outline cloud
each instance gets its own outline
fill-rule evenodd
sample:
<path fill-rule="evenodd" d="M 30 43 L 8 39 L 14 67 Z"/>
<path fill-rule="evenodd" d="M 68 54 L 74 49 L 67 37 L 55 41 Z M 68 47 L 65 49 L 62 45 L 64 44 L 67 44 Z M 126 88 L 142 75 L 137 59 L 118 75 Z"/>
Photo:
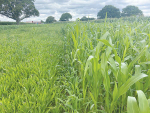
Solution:
<path fill-rule="evenodd" d="M 32 21 L 36 20 L 36 21 L 40 20 L 44 20 L 45 21 L 48 16 L 54 16 L 56 20 L 59 20 L 60 16 L 64 13 L 68 12 L 72 14 L 73 18 L 72 20 L 75 20 L 76 18 L 80 18 L 84 16 L 97 17 L 97 13 L 106 5 L 112 5 L 120 9 L 120 11 L 128 5 L 133 5 L 138 6 L 140 10 L 142 10 L 145 16 L 150 16 L 150 4 L 149 0 L 36 0 L 35 3 L 35 7 L 39 10 L 40 14 L 40 16 L 38 17 L 32 17 L 22 20 L 25 21 Z M 4 17 L 0 16 L 0 20 L 12 21 L 11 19 Z"/>

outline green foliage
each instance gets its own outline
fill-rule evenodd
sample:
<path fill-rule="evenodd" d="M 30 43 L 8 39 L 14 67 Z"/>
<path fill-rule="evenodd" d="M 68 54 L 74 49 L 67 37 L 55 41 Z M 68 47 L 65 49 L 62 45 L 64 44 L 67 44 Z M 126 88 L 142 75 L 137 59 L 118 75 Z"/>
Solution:
<path fill-rule="evenodd" d="M 95 20 L 95 18 L 88 18 L 85 16 L 83 16 L 80 20 L 80 21 L 84 21 Z"/>
<path fill-rule="evenodd" d="M 146 17 L 140 16 L 135 18 L 134 16 L 130 17 L 123 17 L 121 18 L 122 22 L 131 22 L 131 23 L 144 21 L 147 22 L 145 21 L 150 22 L 150 17 Z M 120 19 L 114 18 L 107 18 L 106 22 L 114 23 L 115 22 L 120 22 Z M 105 19 L 98 19 L 93 22 L 97 23 L 104 23 L 105 21 Z"/>
<path fill-rule="evenodd" d="M 56 22 L 55 18 L 53 16 L 49 16 L 46 20 L 46 23 L 51 23 Z"/>
<path fill-rule="evenodd" d="M 16 25 L 16 22 L 0 22 L 0 25 Z M 29 23 L 25 23 L 21 22 L 20 24 L 22 25 L 23 24 L 31 24 Z"/>
<path fill-rule="evenodd" d="M 117 8 L 111 5 L 107 5 L 103 8 L 101 8 L 103 9 L 99 11 L 97 15 L 97 18 L 100 19 L 104 19 L 106 15 L 107 12 L 107 18 L 119 18 L 120 16 L 120 10 Z"/>
<path fill-rule="evenodd" d="M 4 0 L 0 2 L 0 14 L 5 16 L 14 20 L 16 20 L 16 21 L 18 25 L 20 21 L 26 18 L 29 18 L 31 16 L 39 16 L 39 12 L 38 11 L 35 7 L 34 4 L 34 0 L 16 0 L 18 1 L 14 0 L 8 0 L 4 1 Z"/>
<path fill-rule="evenodd" d="M 122 10 L 121 16 L 124 17 L 135 16 L 139 15 L 137 16 L 143 16 L 143 12 L 136 6 L 128 5 L 130 6 L 128 6 L 123 9 Z"/>
<path fill-rule="evenodd" d="M 41 22 L 41 23 L 45 23 L 42 19 Z"/>
<path fill-rule="evenodd" d="M 30 112 L 37 113 L 44 113 L 51 112 L 60 113 L 62 109 L 57 100 L 63 95 L 60 95 L 62 90 L 58 87 L 61 82 L 59 79 L 59 74 L 57 68 L 62 69 L 58 65 L 61 61 L 60 57 L 63 52 L 62 44 L 61 31 L 62 24 L 41 25 L 36 25 L 33 24 L 29 25 L 23 25 L 19 26 L 15 25 L 7 26 L 0 26 L 0 32 L 1 36 L 0 41 L 0 95 L 0 113 L 26 113 Z"/>
<path fill-rule="evenodd" d="M 69 19 L 72 19 L 72 15 L 69 13 L 63 13 L 60 18 L 60 21 L 69 21 Z"/>
<path fill-rule="evenodd" d="M 148 18 L 127 18 L 98 20 L 100 23 L 90 22 L 83 22 L 79 21 L 75 22 L 64 22 L 42 25 L 32 25 L 14 26 L 16 25 L 8 26 L 0 26 L 0 35 L 1 33 L 0 43 L 0 109 L 2 113 L 24 112 L 49 113 L 49 112 L 56 113 L 61 113 L 65 112 L 70 113 L 88 113 L 92 112 L 105 113 L 126 113 L 130 106 L 136 107 L 137 112 L 140 108 L 143 111 L 148 108 L 147 103 L 144 98 L 138 98 L 139 106 L 134 98 L 133 106 L 132 103 L 127 105 L 128 101 L 127 100 L 128 96 L 136 97 L 137 95 L 136 91 L 138 89 L 138 95 L 142 95 L 139 90 L 142 90 L 147 98 L 150 97 L 150 82 L 149 84 L 150 76 L 150 27 Z M 148 102 L 150 107 L 150 100 L 148 98 Z"/>
<path fill-rule="evenodd" d="M 127 112 L 126 105 L 127 107 L 127 96 L 136 96 L 136 90 L 143 90 L 147 97 L 150 97 L 150 86 L 149 82 L 150 74 L 150 67 L 149 63 L 150 59 L 150 42 L 149 44 L 150 36 L 150 32 L 149 22 L 142 19 L 137 21 L 127 21 L 120 19 L 116 20 L 116 22 L 110 22 L 106 19 L 101 23 L 87 23 L 77 22 L 73 25 L 68 25 L 65 36 L 66 40 L 65 44 L 66 46 L 66 50 L 69 56 L 68 62 L 71 62 L 67 66 L 69 67 L 68 70 L 70 73 L 70 79 L 66 80 L 69 82 L 71 78 L 71 88 L 65 88 L 70 91 L 69 96 L 75 95 L 76 100 L 70 101 L 70 99 L 64 100 L 63 102 L 67 112 L 85 112 L 83 113 L 92 112 L 117 113 Z M 77 84 L 73 77 L 78 77 L 78 82 Z"/>
<path fill-rule="evenodd" d="M 127 113 L 150 113 L 150 99 L 147 100 L 147 99 L 144 93 L 142 92 L 144 91 L 138 90 L 137 92 L 138 96 L 138 100 L 139 106 L 138 105 L 135 97 L 129 97 L 131 96 L 128 97 L 127 108 Z"/>

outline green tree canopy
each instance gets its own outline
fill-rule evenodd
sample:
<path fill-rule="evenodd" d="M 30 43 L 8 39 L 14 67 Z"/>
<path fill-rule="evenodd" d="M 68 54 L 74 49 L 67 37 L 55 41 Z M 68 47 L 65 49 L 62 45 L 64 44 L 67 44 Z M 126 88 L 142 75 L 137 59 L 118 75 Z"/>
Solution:
<path fill-rule="evenodd" d="M 46 20 L 46 23 L 51 23 L 56 22 L 55 18 L 53 16 L 49 16 Z"/>
<path fill-rule="evenodd" d="M 128 6 L 123 9 L 122 10 L 121 16 L 123 17 L 130 16 L 136 16 L 137 15 L 142 16 L 143 14 L 143 13 L 139 8 L 135 6 L 130 5 Z"/>
<path fill-rule="evenodd" d="M 79 20 L 84 21 L 88 21 L 88 18 L 85 16 L 84 16 Z"/>
<path fill-rule="evenodd" d="M 103 8 L 101 8 L 103 9 L 99 11 L 97 15 L 97 18 L 100 19 L 104 19 L 106 15 L 107 12 L 107 17 L 110 18 L 119 18 L 120 16 L 120 10 L 117 8 L 111 5 L 107 5 Z"/>
<path fill-rule="evenodd" d="M 35 7 L 34 4 L 34 0 L 1 0 L 0 3 L 0 14 L 5 16 L 14 20 L 16 20 L 17 24 L 19 24 L 21 20 L 26 19 L 24 18 L 28 18 L 32 16 L 39 16 L 39 12 L 38 11 Z"/>
<path fill-rule="evenodd" d="M 88 18 L 85 16 L 84 16 L 79 20 L 84 21 L 95 20 L 95 18 Z"/>
<path fill-rule="evenodd" d="M 41 23 L 45 23 L 42 19 L 41 22 Z"/>
<path fill-rule="evenodd" d="M 63 13 L 60 18 L 60 21 L 69 21 L 69 19 L 72 19 L 72 15 L 69 13 Z"/>

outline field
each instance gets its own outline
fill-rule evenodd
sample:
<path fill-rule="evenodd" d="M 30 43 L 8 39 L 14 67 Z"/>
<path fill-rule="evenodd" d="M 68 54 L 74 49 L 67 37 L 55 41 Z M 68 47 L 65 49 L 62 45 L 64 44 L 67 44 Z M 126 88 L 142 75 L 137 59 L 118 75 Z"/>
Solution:
<path fill-rule="evenodd" d="M 9 26 L 0 26 L 0 102 L 0 110 L 4 113 L 64 113 L 62 112 L 71 113 L 86 113 L 90 112 L 109 113 L 124 113 L 139 110 L 139 113 L 146 113 L 150 112 L 150 86 L 150 26 L 148 18 L 143 19 L 125 20 L 119 19 L 111 21 L 107 19 L 94 22 L 85 22 L 59 23 L 43 25 L 23 25 L 17 26 L 13 25 Z M 136 100 L 132 97 L 136 97 L 139 104 L 135 104 Z M 140 90 L 144 92 L 143 95 Z"/>
<path fill-rule="evenodd" d="M 31 112 L 45 112 L 49 110 L 51 105 L 53 105 L 54 97 L 58 86 L 55 86 L 55 81 L 57 80 L 56 73 L 56 65 L 58 65 L 60 56 L 62 54 L 63 48 L 62 36 L 60 33 L 62 25 L 25 25 L 26 26 L 22 25 L 18 26 L 0 26 L 1 30 L 0 31 L 0 59 L 0 100 L 1 104 L 0 106 L 2 112 L 10 113 L 17 112 L 19 113 L 24 112 L 24 113 Z"/>

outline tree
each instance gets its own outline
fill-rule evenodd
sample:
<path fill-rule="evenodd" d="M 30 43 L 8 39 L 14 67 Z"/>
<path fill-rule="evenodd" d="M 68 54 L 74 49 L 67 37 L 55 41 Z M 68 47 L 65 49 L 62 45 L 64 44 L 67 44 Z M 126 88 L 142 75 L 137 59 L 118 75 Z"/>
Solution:
<path fill-rule="evenodd" d="M 72 15 L 69 13 L 63 13 L 61 16 L 60 21 L 69 21 L 69 19 L 72 19 Z"/>
<path fill-rule="evenodd" d="M 97 18 L 100 19 L 104 19 L 106 15 L 107 12 L 107 17 L 110 18 L 119 18 L 120 16 L 120 10 L 117 8 L 111 5 L 107 5 L 103 8 L 101 8 L 103 9 L 99 11 L 97 15 Z"/>
<path fill-rule="evenodd" d="M 39 16 L 39 12 L 38 11 L 35 7 L 34 4 L 34 0 L 1 0 L 0 3 L 0 14 L 5 16 L 14 20 L 16 20 L 16 23 L 19 24 L 21 20 L 26 19 L 24 18 L 28 18 L 32 16 Z"/>
<path fill-rule="evenodd" d="M 88 18 L 85 16 L 84 16 L 79 20 L 84 21 L 88 21 Z"/>
<path fill-rule="evenodd" d="M 41 22 L 41 23 L 45 23 L 42 19 Z"/>
<path fill-rule="evenodd" d="M 143 13 L 138 7 L 129 5 L 130 6 L 125 7 L 127 8 L 122 9 L 121 17 L 122 15 L 122 17 L 131 16 L 137 16 L 135 15 L 143 16 Z"/>
<path fill-rule="evenodd" d="M 79 20 L 84 21 L 95 20 L 95 18 L 88 18 L 85 16 L 84 16 Z"/>
<path fill-rule="evenodd" d="M 55 18 L 53 16 L 49 16 L 46 20 L 46 23 L 51 23 L 56 22 Z"/>

